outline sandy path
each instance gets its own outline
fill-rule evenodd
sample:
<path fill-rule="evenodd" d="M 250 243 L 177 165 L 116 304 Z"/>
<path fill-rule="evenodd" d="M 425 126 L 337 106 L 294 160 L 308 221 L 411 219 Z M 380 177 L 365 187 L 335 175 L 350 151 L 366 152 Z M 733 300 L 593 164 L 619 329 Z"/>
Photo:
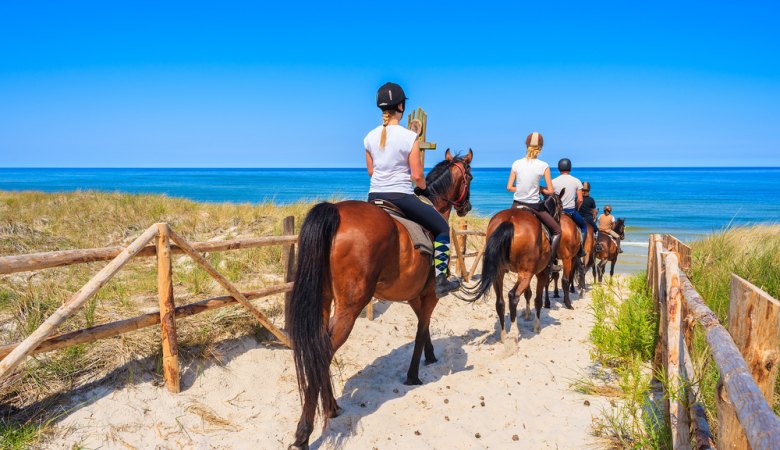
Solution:
<path fill-rule="evenodd" d="M 323 434 L 319 422 L 312 437 L 312 448 L 376 449 L 453 449 L 508 448 L 529 449 L 598 447 L 590 433 L 593 416 L 597 416 L 605 400 L 575 393 L 568 384 L 590 366 L 588 333 L 592 325 L 588 297 L 574 301 L 574 312 L 555 302 L 552 310 L 543 310 L 541 335 L 533 333 L 533 321 L 520 320 L 520 342 L 515 343 L 516 327 L 505 344 L 499 341 L 493 297 L 472 306 L 450 297 L 442 300 L 434 313 L 431 332 L 439 363 L 421 367 L 422 386 L 411 387 L 402 385 L 410 359 L 416 324 L 411 308 L 403 304 L 377 303 L 374 323 L 361 317 L 345 346 L 339 351 L 334 369 L 337 399 L 345 412 L 331 421 Z M 285 448 L 290 443 L 300 410 L 290 351 L 260 345 L 248 338 L 223 345 L 225 365 L 195 363 L 184 372 L 182 393 L 175 396 L 145 380 L 119 390 L 101 386 L 79 394 L 82 404 L 58 424 L 58 433 L 46 444 L 55 449 L 77 444 L 87 448 Z"/>

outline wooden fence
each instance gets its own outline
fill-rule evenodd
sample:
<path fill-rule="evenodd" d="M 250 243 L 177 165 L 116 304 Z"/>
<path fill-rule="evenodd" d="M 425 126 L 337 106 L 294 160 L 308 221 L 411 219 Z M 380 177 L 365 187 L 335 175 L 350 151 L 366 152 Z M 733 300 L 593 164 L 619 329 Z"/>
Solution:
<path fill-rule="evenodd" d="M 284 218 L 282 236 L 239 239 L 215 242 L 190 243 L 164 223 L 153 224 L 128 246 L 60 251 L 24 255 L 0 257 L 0 274 L 6 274 L 90 262 L 111 260 L 100 271 L 46 320 L 29 336 L 21 342 L 0 347 L 0 379 L 6 376 L 30 354 L 50 351 L 114 336 L 161 323 L 162 336 L 163 372 L 166 387 L 173 392 L 179 392 L 179 369 L 176 319 L 238 303 L 242 305 L 283 344 L 289 346 L 288 336 L 270 321 L 250 300 L 281 293 L 289 296 L 293 286 L 296 236 L 294 232 L 294 217 Z M 159 311 L 59 335 L 51 336 L 63 322 L 80 308 L 132 258 L 157 256 L 157 271 Z M 282 264 L 285 283 L 249 292 L 241 292 L 209 263 L 201 253 L 250 248 L 282 244 Z M 174 302 L 171 254 L 184 253 L 191 258 L 230 294 L 177 307 Z"/>
<path fill-rule="evenodd" d="M 728 449 L 780 449 L 780 419 L 771 409 L 780 355 L 780 303 L 763 291 L 732 273 L 731 283 L 728 331 L 720 323 L 717 317 L 707 306 L 690 281 L 686 273 L 691 268 L 691 253 L 689 247 L 670 235 L 650 235 L 647 264 L 647 284 L 651 287 L 656 312 L 659 316 L 659 337 L 656 349 L 654 367 L 657 373 L 665 372 L 667 381 L 664 411 L 671 427 L 674 449 L 700 449 L 717 448 Z M 712 434 L 703 407 L 697 402 L 700 398 L 690 355 L 694 326 L 702 326 L 710 353 L 720 375 L 717 396 L 717 403 L 719 431 L 717 441 Z"/>

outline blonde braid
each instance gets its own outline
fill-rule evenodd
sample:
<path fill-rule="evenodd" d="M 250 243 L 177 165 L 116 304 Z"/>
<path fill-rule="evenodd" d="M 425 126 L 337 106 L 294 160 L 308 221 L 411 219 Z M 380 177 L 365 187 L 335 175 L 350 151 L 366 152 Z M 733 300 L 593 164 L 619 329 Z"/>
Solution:
<path fill-rule="evenodd" d="M 392 112 L 389 110 L 384 110 L 382 114 L 383 122 L 382 126 L 383 126 L 379 145 L 381 149 L 384 149 L 386 143 L 387 133 L 387 126 L 391 118 Z"/>
<path fill-rule="evenodd" d="M 541 151 L 541 147 L 539 146 L 527 146 L 527 153 L 526 157 L 530 159 L 533 159 L 537 157 Z"/>

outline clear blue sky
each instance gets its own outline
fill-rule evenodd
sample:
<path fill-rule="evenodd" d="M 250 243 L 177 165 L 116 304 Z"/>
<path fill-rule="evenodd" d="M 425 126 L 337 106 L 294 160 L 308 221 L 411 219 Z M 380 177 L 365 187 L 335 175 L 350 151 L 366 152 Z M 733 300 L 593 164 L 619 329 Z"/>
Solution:
<path fill-rule="evenodd" d="M 429 114 L 429 137 L 442 148 L 475 149 L 475 166 L 507 167 L 521 154 L 523 137 L 533 129 L 543 132 L 546 144 L 542 157 L 551 162 L 568 155 L 579 166 L 665 166 L 780 165 L 780 6 L 775 2 L 508 2 L 417 2 L 320 2 L 122 2 L 17 2 L 0 3 L 0 167 L 356 167 L 364 164 L 362 137 L 381 120 L 374 103 L 375 89 L 387 80 L 402 83 L 410 99 L 408 107 L 423 106 Z M 428 163 L 440 159 L 441 150 L 427 156 Z"/>

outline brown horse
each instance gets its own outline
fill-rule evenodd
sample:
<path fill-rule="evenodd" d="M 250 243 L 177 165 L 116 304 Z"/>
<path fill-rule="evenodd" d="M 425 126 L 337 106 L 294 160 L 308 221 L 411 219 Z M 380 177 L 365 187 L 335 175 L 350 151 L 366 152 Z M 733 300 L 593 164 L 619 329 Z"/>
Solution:
<path fill-rule="evenodd" d="M 597 267 L 598 282 L 602 282 L 607 262 L 611 262 L 610 273 L 611 278 L 614 274 L 614 269 L 618 254 L 617 243 L 606 233 L 600 231 L 598 240 L 599 244 L 599 250 L 597 253 L 597 257 L 599 260 Z M 621 240 L 625 239 L 625 218 L 618 218 L 612 226 L 612 230 L 614 231 L 619 235 Z"/>
<path fill-rule="evenodd" d="M 429 330 L 430 316 L 438 300 L 435 294 L 431 258 L 416 250 L 406 229 L 376 205 L 360 201 L 345 201 L 335 204 L 322 202 L 311 209 L 303 223 L 299 236 L 296 281 L 285 312 L 287 332 L 290 336 L 302 405 L 302 413 L 291 449 L 306 449 L 313 426 L 319 398 L 325 417 L 336 417 L 340 411 L 334 396 L 329 366 L 335 353 L 346 340 L 363 309 L 374 296 L 393 301 L 407 301 L 417 315 L 418 324 L 412 356 L 405 383 L 409 385 L 423 384 L 418 375 L 421 355 L 424 349 L 426 364 L 436 362 Z M 425 179 L 435 208 L 448 219 L 452 206 L 462 217 L 470 211 L 470 164 L 473 155 L 470 149 L 466 157 L 453 157 L 448 150 L 443 161 L 435 166 Z"/>
<path fill-rule="evenodd" d="M 540 321 L 543 289 L 547 284 L 549 279 L 548 265 L 551 251 L 550 241 L 544 236 L 541 223 L 532 212 L 522 209 L 513 208 L 501 211 L 492 217 L 487 227 L 486 236 L 487 242 L 483 258 L 482 273 L 478 283 L 471 288 L 463 288 L 469 295 L 468 300 L 475 301 L 484 295 L 492 286 L 496 295 L 496 305 L 502 340 L 506 338 L 505 323 L 505 303 L 503 299 L 503 282 L 505 274 L 510 271 L 517 273 L 517 280 L 509 294 L 510 324 L 516 321 L 517 309 L 521 293 L 526 297 L 525 319 L 530 320 L 531 313 L 529 304 L 531 295 L 530 282 L 533 276 L 537 276 L 537 289 L 535 299 L 536 316 L 534 330 L 538 333 L 541 329 Z M 562 206 L 559 195 L 552 195 L 546 201 L 552 208 L 554 212 L 553 216 L 558 220 L 562 210 Z"/>
<path fill-rule="evenodd" d="M 561 240 L 556 257 L 562 262 L 562 275 L 561 286 L 563 290 L 565 308 L 573 309 L 570 298 L 570 292 L 574 292 L 574 280 L 571 275 L 580 274 L 580 261 L 578 256 L 581 238 L 581 231 L 569 214 L 563 214 L 560 219 L 560 224 L 562 233 Z M 550 308 L 549 291 L 549 282 L 544 286 L 545 294 L 544 308 Z M 555 296 L 557 299 L 557 274 L 552 275 L 555 285 Z"/>

